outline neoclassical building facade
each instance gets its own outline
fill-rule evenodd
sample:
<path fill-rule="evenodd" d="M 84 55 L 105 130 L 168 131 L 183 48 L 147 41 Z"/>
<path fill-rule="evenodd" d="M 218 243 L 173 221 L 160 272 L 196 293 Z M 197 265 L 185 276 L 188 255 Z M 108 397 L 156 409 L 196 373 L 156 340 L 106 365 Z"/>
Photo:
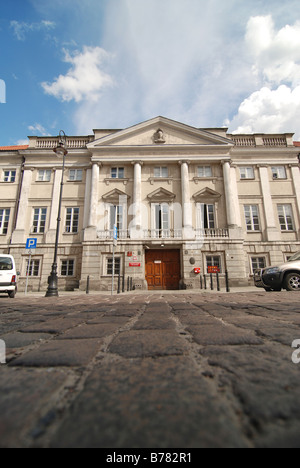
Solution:
<path fill-rule="evenodd" d="M 222 279 L 227 270 L 231 285 L 245 285 L 252 282 L 253 271 L 258 268 L 282 262 L 300 249 L 300 191 L 299 148 L 293 140 L 293 134 L 272 134 L 234 135 L 228 133 L 226 128 L 199 129 L 162 117 L 158 117 L 123 130 L 94 130 L 92 136 L 67 136 L 67 151 L 65 170 L 53 150 L 58 145 L 58 137 L 29 137 L 29 146 L 0 147 L 0 252 L 14 255 L 20 273 L 19 288 L 24 289 L 27 273 L 29 289 L 36 291 L 46 290 L 53 257 L 61 180 L 63 176 L 62 217 L 58 253 L 59 289 L 85 289 L 88 276 L 91 290 L 110 290 L 113 270 L 113 231 L 116 224 L 118 240 L 115 249 L 114 274 L 131 278 L 136 289 L 194 289 L 200 287 L 199 273 L 219 272 Z M 32 251 L 31 260 L 25 247 L 27 238 L 37 238 L 37 249 Z"/>

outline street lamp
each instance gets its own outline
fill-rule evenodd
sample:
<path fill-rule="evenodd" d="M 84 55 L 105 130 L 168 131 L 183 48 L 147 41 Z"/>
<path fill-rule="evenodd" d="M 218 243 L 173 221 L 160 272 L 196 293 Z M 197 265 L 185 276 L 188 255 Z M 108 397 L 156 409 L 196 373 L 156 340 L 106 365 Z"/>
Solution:
<path fill-rule="evenodd" d="M 62 174 L 60 192 L 58 213 L 57 222 L 56 235 L 54 255 L 54 258 L 50 275 L 48 278 L 48 288 L 45 297 L 58 297 L 58 287 L 57 264 L 57 255 L 58 251 L 59 235 L 61 219 L 61 213 L 62 197 L 64 181 L 65 158 L 68 153 L 66 146 L 66 136 L 64 131 L 60 131 L 59 136 L 59 142 L 57 147 L 53 150 L 56 154 L 58 158 L 63 158 Z"/>

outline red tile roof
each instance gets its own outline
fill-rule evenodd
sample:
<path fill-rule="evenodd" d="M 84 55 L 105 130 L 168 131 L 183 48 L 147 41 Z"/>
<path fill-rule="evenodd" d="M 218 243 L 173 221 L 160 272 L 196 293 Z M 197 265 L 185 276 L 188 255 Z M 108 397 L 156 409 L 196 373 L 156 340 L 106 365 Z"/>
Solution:
<path fill-rule="evenodd" d="M 293 146 L 300 147 L 300 141 L 295 142 L 297 141 L 295 141 L 294 144 L 295 145 Z"/>
<path fill-rule="evenodd" d="M 8 151 L 23 150 L 27 149 L 29 145 L 16 145 L 14 146 L 0 146 L 0 151 Z"/>

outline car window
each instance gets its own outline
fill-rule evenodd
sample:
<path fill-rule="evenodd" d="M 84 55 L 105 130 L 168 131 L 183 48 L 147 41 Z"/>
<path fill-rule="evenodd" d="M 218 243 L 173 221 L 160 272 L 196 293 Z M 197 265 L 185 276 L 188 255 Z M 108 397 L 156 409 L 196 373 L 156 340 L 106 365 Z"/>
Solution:
<path fill-rule="evenodd" d="M 291 257 L 290 257 L 288 261 L 290 262 L 295 261 L 300 261 L 300 252 L 299 252 L 295 254 Z"/>
<path fill-rule="evenodd" d="M 0 257 L 0 271 L 8 271 L 13 269 L 13 264 L 11 259 L 9 258 L 4 257 Z"/>

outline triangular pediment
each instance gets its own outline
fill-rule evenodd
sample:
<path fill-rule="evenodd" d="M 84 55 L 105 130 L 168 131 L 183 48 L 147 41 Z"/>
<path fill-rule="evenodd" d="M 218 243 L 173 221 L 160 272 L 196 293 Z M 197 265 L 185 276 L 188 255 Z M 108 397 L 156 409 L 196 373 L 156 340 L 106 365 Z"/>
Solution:
<path fill-rule="evenodd" d="M 176 197 L 176 195 L 169 191 L 163 188 L 160 188 L 149 194 L 147 198 L 153 203 L 158 202 L 169 202 L 173 201 Z"/>
<path fill-rule="evenodd" d="M 185 124 L 168 119 L 164 117 L 158 117 L 141 123 L 123 130 L 117 131 L 90 143 L 86 146 L 91 149 L 104 146 L 152 146 L 161 148 L 166 146 L 183 145 L 197 145 L 201 146 L 208 145 L 223 145 L 233 146 L 233 142 L 229 139 L 214 133 L 207 130 L 195 128 Z"/>
<path fill-rule="evenodd" d="M 193 195 L 193 199 L 197 202 L 200 203 L 214 202 L 219 199 L 220 199 L 221 195 L 221 194 L 207 187 L 205 188 Z"/>
<path fill-rule="evenodd" d="M 125 193 L 117 189 L 115 189 L 102 196 L 102 198 L 104 202 L 112 204 L 122 204 L 127 201 L 130 197 Z"/>

